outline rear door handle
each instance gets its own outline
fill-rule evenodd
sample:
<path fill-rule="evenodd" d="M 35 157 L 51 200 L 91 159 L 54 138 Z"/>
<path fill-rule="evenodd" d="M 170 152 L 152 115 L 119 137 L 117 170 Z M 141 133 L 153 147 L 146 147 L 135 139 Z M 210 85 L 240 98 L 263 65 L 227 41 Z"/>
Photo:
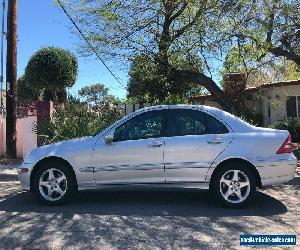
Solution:
<path fill-rule="evenodd" d="M 148 144 L 147 147 L 151 148 L 155 148 L 160 147 L 164 144 L 161 142 L 152 142 Z"/>
<path fill-rule="evenodd" d="M 222 143 L 222 140 L 218 138 L 213 138 L 215 139 L 211 139 L 206 142 L 209 144 L 218 144 Z"/>

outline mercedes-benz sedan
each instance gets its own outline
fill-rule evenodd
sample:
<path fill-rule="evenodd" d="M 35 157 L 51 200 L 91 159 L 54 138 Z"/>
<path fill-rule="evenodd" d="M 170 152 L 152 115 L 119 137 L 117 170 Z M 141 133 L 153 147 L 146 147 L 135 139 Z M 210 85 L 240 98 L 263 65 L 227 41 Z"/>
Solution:
<path fill-rule="evenodd" d="M 257 188 L 287 182 L 293 178 L 296 167 L 296 159 L 292 152 L 291 137 L 287 131 L 256 127 L 251 125 L 228 113 L 215 108 L 204 106 L 180 105 L 158 106 L 142 109 L 128 115 L 98 134 L 94 136 L 64 141 L 34 149 L 24 160 L 18 171 L 21 184 L 23 190 L 31 190 L 41 200 L 49 204 L 59 204 L 70 198 L 77 190 L 98 189 L 116 186 L 121 189 L 124 185 L 138 188 L 142 186 L 196 188 L 210 190 L 215 198 L 226 206 L 239 207 L 245 205 L 253 196 Z"/>

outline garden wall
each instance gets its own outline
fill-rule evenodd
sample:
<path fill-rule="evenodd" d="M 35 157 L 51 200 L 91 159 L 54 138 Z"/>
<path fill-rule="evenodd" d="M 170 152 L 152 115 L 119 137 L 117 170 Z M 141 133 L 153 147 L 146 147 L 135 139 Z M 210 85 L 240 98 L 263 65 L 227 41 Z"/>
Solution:
<path fill-rule="evenodd" d="M 27 154 L 29 152 L 33 149 L 37 147 L 37 136 L 35 132 L 34 131 L 35 125 L 37 121 L 37 117 L 35 116 L 28 116 L 30 117 L 26 117 L 18 119 L 17 120 L 16 128 L 17 132 L 17 158 L 24 158 Z M 0 152 L 1 156 L 4 156 L 6 151 L 6 121 L 4 116 L 0 116 Z"/>

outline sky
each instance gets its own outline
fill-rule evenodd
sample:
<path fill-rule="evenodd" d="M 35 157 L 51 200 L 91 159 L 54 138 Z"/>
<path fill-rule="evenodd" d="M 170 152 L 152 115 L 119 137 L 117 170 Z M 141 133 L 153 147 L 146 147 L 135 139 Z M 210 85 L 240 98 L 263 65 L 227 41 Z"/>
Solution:
<path fill-rule="evenodd" d="M 60 8 L 60 7 L 55 4 L 53 0 L 18 0 L 18 49 L 17 53 L 18 67 L 18 76 L 24 75 L 24 71 L 30 57 L 39 49 L 46 46 L 55 46 L 70 50 L 72 52 L 78 57 L 79 67 L 79 72 L 77 81 L 70 90 L 71 93 L 76 94 L 81 87 L 95 83 L 102 83 L 110 89 L 110 93 L 120 98 L 124 98 L 126 95 L 126 90 L 122 88 L 98 59 L 81 57 L 78 53 L 78 42 L 80 38 L 70 30 L 71 24 L 69 20 Z M 127 72 L 123 72 L 115 70 L 115 74 L 121 78 L 122 82 L 126 85 L 127 79 Z M 4 56 L 4 59 L 6 56 L 6 50 Z"/>

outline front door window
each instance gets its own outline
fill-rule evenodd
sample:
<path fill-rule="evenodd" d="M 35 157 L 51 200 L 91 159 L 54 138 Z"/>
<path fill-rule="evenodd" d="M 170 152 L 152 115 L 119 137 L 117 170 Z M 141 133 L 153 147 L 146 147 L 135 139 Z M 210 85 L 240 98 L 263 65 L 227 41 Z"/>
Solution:
<path fill-rule="evenodd" d="M 134 117 L 121 125 L 115 130 L 114 137 L 114 141 L 118 141 L 137 140 L 142 139 L 162 137 L 164 132 L 163 124 L 165 120 L 164 111 L 150 111 Z"/>

